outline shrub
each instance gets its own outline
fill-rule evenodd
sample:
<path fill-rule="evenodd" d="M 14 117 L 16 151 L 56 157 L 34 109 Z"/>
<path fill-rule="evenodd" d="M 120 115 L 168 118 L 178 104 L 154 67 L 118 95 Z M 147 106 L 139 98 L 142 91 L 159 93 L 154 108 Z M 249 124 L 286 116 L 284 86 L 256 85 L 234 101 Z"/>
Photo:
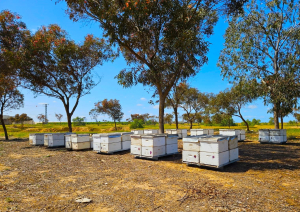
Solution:
<path fill-rule="evenodd" d="M 144 127 L 143 124 L 143 120 L 139 119 L 134 119 L 130 124 L 130 129 L 144 128 L 142 127 Z"/>
<path fill-rule="evenodd" d="M 73 125 L 76 126 L 84 126 L 87 124 L 84 122 L 84 118 L 78 117 L 74 117 L 76 118 L 72 119 Z"/>

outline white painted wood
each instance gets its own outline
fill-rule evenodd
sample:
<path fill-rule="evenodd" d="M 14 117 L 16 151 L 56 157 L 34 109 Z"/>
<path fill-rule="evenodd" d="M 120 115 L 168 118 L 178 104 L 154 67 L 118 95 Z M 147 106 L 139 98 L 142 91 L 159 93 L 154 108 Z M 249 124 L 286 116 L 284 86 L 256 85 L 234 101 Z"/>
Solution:
<path fill-rule="evenodd" d="M 52 134 L 44 134 L 44 146 L 48 146 L 49 140 L 49 136 Z"/>
<path fill-rule="evenodd" d="M 199 141 L 199 136 L 190 136 L 183 138 L 182 141 L 185 142 L 194 142 L 198 143 Z"/>
<path fill-rule="evenodd" d="M 231 136 L 230 138 L 229 136 L 228 147 L 229 150 L 233 149 L 238 148 L 238 137 L 236 136 Z"/>
<path fill-rule="evenodd" d="M 186 150 L 182 151 L 182 161 L 185 162 L 196 163 L 200 163 L 200 161 L 199 152 L 193 151 L 184 151 Z"/>
<path fill-rule="evenodd" d="M 203 164 L 207 165 L 216 166 L 218 167 L 228 163 L 229 161 L 229 151 L 221 152 L 222 153 L 210 152 L 202 152 L 201 150 L 200 155 L 200 163 Z"/>
<path fill-rule="evenodd" d="M 90 141 L 87 141 L 83 142 L 72 142 L 72 150 L 80 150 L 89 149 L 91 148 L 91 144 Z"/>
<path fill-rule="evenodd" d="M 93 147 L 93 151 L 95 151 L 100 152 L 101 148 L 101 144 L 97 139 L 96 143 L 94 140 Z"/>
<path fill-rule="evenodd" d="M 188 136 L 187 133 L 182 133 L 181 138 L 184 138 Z"/>
<path fill-rule="evenodd" d="M 270 136 L 270 132 L 269 129 L 260 129 L 259 132 L 259 136 Z"/>
<path fill-rule="evenodd" d="M 131 145 L 130 150 L 131 148 L 131 154 L 136 155 L 141 155 L 142 153 L 142 146 L 140 145 Z"/>
<path fill-rule="evenodd" d="M 156 129 L 145 129 L 144 132 L 144 134 L 158 134 L 159 131 Z"/>
<path fill-rule="evenodd" d="M 131 145 L 135 145 L 140 146 L 142 145 L 142 140 L 141 135 L 132 135 L 131 138 Z"/>
<path fill-rule="evenodd" d="M 270 132 L 270 136 L 279 136 L 286 135 L 286 129 L 270 129 L 269 132 Z"/>
<path fill-rule="evenodd" d="M 216 142 L 212 141 L 200 141 L 201 143 L 201 151 L 206 152 L 220 153 L 226 151 L 228 151 L 228 141 L 227 139 L 223 139 Z"/>
<path fill-rule="evenodd" d="M 63 138 L 62 140 L 49 140 L 48 147 L 64 147 L 65 146 L 65 142 Z"/>
<path fill-rule="evenodd" d="M 200 142 L 196 143 L 197 142 L 184 142 L 183 145 L 183 150 L 188 151 L 192 151 L 199 152 L 200 150 L 200 146 L 201 146 Z"/>
<path fill-rule="evenodd" d="M 283 143 L 287 142 L 287 140 L 286 129 L 262 129 L 264 130 L 259 130 L 259 142 L 264 143 Z"/>
<path fill-rule="evenodd" d="M 208 135 L 214 135 L 214 129 L 208 129 Z"/>
<path fill-rule="evenodd" d="M 130 149 L 131 143 L 131 141 L 129 140 L 127 141 L 123 141 L 121 142 L 122 150 L 125 150 Z"/>
<path fill-rule="evenodd" d="M 164 155 L 166 154 L 166 147 L 165 145 L 163 146 L 151 146 L 153 147 L 147 146 L 142 146 L 142 156 L 150 157 L 154 157 Z"/>
<path fill-rule="evenodd" d="M 44 145 L 44 133 L 32 133 L 34 134 L 29 134 L 29 144 L 34 145 Z"/>
<path fill-rule="evenodd" d="M 166 139 L 166 145 L 175 144 L 179 143 L 178 142 L 178 137 L 176 136 L 167 136 Z"/>
<path fill-rule="evenodd" d="M 287 141 L 287 137 L 282 135 L 280 136 L 276 135 L 278 136 L 271 136 L 270 134 L 270 142 L 275 143 L 283 143 Z"/>
<path fill-rule="evenodd" d="M 162 146 L 166 144 L 166 137 L 164 136 L 155 136 L 151 135 L 145 136 L 144 135 L 140 137 L 142 137 L 142 146 L 145 147 Z"/>
<path fill-rule="evenodd" d="M 238 159 L 239 157 L 239 150 L 240 149 L 237 148 L 229 150 L 229 161 L 233 161 Z"/>
<path fill-rule="evenodd" d="M 190 132 L 191 136 L 202 135 L 208 135 L 208 129 L 191 129 Z"/>
<path fill-rule="evenodd" d="M 140 135 L 144 134 L 144 130 L 133 130 L 130 132 L 133 132 L 133 134 L 137 134 Z"/>
<path fill-rule="evenodd" d="M 121 136 L 120 134 L 116 135 L 117 134 L 113 135 L 101 135 L 101 143 L 116 143 L 121 142 Z"/>
<path fill-rule="evenodd" d="M 133 132 L 124 132 L 122 133 L 121 134 L 121 141 L 127 141 L 131 140 L 131 137 L 129 136 L 133 135 Z"/>
<path fill-rule="evenodd" d="M 178 151 L 178 144 L 176 143 L 177 144 L 172 144 L 166 145 L 166 154 L 171 154 L 179 152 Z"/>
<path fill-rule="evenodd" d="M 260 135 L 259 138 L 259 142 L 269 142 L 270 140 L 270 136 L 264 136 Z"/>
<path fill-rule="evenodd" d="M 121 140 L 120 142 L 106 143 L 102 143 L 100 144 L 101 148 L 100 152 L 113 152 L 122 150 Z"/>

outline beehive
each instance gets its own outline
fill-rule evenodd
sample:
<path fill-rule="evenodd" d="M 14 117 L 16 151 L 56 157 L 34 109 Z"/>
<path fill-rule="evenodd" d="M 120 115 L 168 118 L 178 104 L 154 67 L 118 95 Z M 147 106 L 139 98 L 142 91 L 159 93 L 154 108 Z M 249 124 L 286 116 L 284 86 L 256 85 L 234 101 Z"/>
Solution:
<path fill-rule="evenodd" d="M 204 135 L 214 135 L 214 130 L 212 129 L 192 129 L 190 130 L 191 136 Z"/>
<path fill-rule="evenodd" d="M 238 141 L 244 141 L 245 139 L 245 130 L 237 129 L 220 129 L 219 132 L 220 135 L 229 136 L 238 136 Z"/>
<path fill-rule="evenodd" d="M 263 129 L 259 130 L 259 139 L 260 143 L 285 143 L 287 142 L 287 138 L 286 129 Z"/>
<path fill-rule="evenodd" d="M 44 133 L 36 133 L 32 134 L 29 134 L 29 144 L 32 145 L 44 145 Z"/>
<path fill-rule="evenodd" d="M 72 136 L 72 150 L 80 150 L 89 149 L 91 148 L 91 144 L 90 135 L 88 134 L 79 134 L 76 136 Z"/>
<path fill-rule="evenodd" d="M 133 134 L 141 135 L 144 134 L 144 130 L 134 130 L 130 131 L 134 133 Z"/>
<path fill-rule="evenodd" d="M 156 129 L 145 129 L 144 132 L 144 134 L 158 134 L 159 131 Z"/>
<path fill-rule="evenodd" d="M 185 129 L 176 129 L 178 130 L 174 129 L 167 129 L 166 132 L 168 134 L 177 134 L 178 136 L 178 138 L 182 138 L 187 137 L 187 130 Z"/>

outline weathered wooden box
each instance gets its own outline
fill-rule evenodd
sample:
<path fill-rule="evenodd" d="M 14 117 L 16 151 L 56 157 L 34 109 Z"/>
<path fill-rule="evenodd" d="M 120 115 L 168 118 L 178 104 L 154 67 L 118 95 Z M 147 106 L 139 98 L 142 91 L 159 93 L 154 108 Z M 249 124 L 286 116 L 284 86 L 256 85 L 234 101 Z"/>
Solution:
<path fill-rule="evenodd" d="M 182 160 L 183 162 L 194 163 L 199 164 L 200 162 L 200 157 L 198 156 L 200 156 L 198 151 L 187 151 L 183 150 L 182 153 Z"/>

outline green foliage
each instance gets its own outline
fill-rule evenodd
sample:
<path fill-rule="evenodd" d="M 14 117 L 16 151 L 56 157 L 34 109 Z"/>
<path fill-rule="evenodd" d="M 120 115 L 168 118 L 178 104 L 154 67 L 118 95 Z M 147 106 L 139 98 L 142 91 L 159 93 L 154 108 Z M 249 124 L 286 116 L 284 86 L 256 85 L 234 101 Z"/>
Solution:
<path fill-rule="evenodd" d="M 291 120 L 287 123 L 292 126 L 296 126 L 298 124 L 294 119 L 293 121 Z"/>
<path fill-rule="evenodd" d="M 222 119 L 222 120 L 220 124 L 220 126 L 236 126 L 236 124 L 232 118 L 226 118 Z"/>
<path fill-rule="evenodd" d="M 269 122 L 267 123 L 274 125 L 274 117 L 269 117 Z"/>
<path fill-rule="evenodd" d="M 173 120 L 174 116 L 173 114 L 166 114 L 165 113 L 164 122 L 169 124 L 170 125 L 171 125 Z"/>
<path fill-rule="evenodd" d="M 265 0 L 261 1 L 251 1 L 247 4 L 245 12 L 237 16 L 229 18 L 229 26 L 226 31 L 224 48 L 221 53 L 218 64 L 222 71 L 223 76 L 233 81 L 238 81 L 241 77 L 250 80 L 256 80 L 260 83 L 261 93 L 265 104 L 270 104 L 274 107 L 270 110 L 274 113 L 275 118 L 274 122 L 277 129 L 279 127 L 278 118 L 280 115 L 285 116 L 290 113 L 297 104 L 297 99 L 300 89 L 298 80 L 300 72 L 299 65 L 300 60 L 299 47 L 300 37 L 299 18 L 300 6 L 299 1 L 287 0 Z"/>
<path fill-rule="evenodd" d="M 76 126 L 84 126 L 87 124 L 84 122 L 84 118 L 82 117 L 76 117 L 72 119 L 73 125 Z"/>
<path fill-rule="evenodd" d="M 248 119 L 246 120 L 248 124 L 250 127 L 254 127 L 256 125 L 261 125 L 261 123 L 262 125 L 261 120 L 257 119 L 252 119 L 252 121 L 251 121 Z M 241 126 L 245 126 L 247 125 L 243 122 L 241 122 Z"/>
<path fill-rule="evenodd" d="M 143 120 L 138 119 L 134 119 L 130 124 L 130 129 L 144 128 L 143 123 L 144 125 Z"/>

